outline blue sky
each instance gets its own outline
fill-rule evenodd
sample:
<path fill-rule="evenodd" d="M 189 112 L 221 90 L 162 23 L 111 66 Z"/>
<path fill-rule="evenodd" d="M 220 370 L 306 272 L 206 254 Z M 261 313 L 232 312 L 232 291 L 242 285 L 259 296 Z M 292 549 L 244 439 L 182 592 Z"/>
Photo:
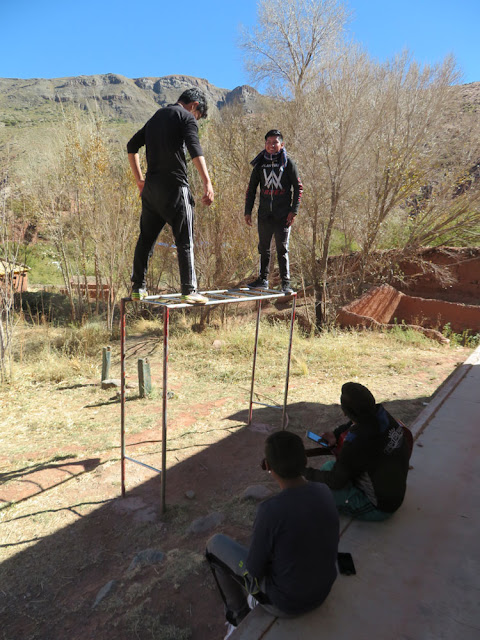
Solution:
<path fill-rule="evenodd" d="M 182 0 L 178 1 L 144 0 L 136 5 L 130 0 L 0 0 L 0 77 L 33 78 L 47 78 L 108 73 L 117 73 L 131 78 L 183 74 L 205 78 L 217 86 L 229 89 L 249 82 L 243 69 L 241 53 L 237 46 L 240 25 L 252 26 L 256 19 L 256 0 Z M 439 63 L 448 53 L 453 53 L 463 74 L 462 82 L 480 81 L 480 55 L 478 46 L 479 0 L 350 0 L 345 3 L 354 13 L 349 29 L 353 38 L 364 45 L 371 55 L 380 60 L 385 60 L 407 48 L 420 63 Z"/>

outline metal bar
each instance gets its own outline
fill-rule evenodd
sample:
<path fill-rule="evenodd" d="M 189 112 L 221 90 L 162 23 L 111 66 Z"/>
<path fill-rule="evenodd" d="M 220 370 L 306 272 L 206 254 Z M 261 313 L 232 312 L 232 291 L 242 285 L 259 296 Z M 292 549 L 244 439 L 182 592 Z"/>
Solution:
<path fill-rule="evenodd" d="M 254 349 L 253 360 L 250 397 L 249 412 L 248 425 L 250 425 L 252 421 L 253 403 L 253 399 L 255 376 L 256 362 L 258 341 L 259 329 L 260 318 L 261 308 L 261 303 L 258 299 L 257 306 L 257 312 L 256 327 Z"/>
<path fill-rule="evenodd" d="M 125 459 L 150 469 L 159 473 L 162 473 L 162 470 L 154 467 L 143 462 L 127 456 L 125 456 Z"/>
<path fill-rule="evenodd" d="M 297 294 L 295 293 L 293 297 L 291 320 L 290 333 L 286 375 L 285 386 L 283 409 L 282 420 L 282 430 L 285 430 L 286 426 L 286 420 L 287 416 L 286 412 L 288 393 L 289 383 L 290 367 L 292 346 L 293 332 L 295 317 Z"/>
<path fill-rule="evenodd" d="M 121 354 L 120 358 L 121 362 L 121 491 L 122 497 L 125 497 L 125 329 L 126 325 L 125 316 L 125 299 L 121 299 L 120 306 L 120 336 Z"/>
<path fill-rule="evenodd" d="M 167 436 L 167 424 L 168 378 L 168 363 L 169 331 L 169 309 L 167 306 L 164 310 L 164 346 L 163 369 L 162 412 L 162 466 L 163 474 L 161 482 L 161 512 L 165 513 L 166 476 L 166 458 Z"/>
<path fill-rule="evenodd" d="M 276 409 L 281 409 L 283 408 L 282 405 L 272 405 L 255 401 L 254 400 L 252 404 L 263 406 Z"/>

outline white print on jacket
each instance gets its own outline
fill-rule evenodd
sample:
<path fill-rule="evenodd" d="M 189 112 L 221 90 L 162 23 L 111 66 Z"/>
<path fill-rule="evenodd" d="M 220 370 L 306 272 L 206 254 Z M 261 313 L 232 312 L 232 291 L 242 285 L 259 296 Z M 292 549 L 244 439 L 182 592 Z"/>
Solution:
<path fill-rule="evenodd" d="M 281 182 L 282 172 L 277 176 L 274 170 L 271 170 L 270 174 L 267 177 L 267 173 L 266 169 L 263 169 L 265 183 L 265 187 L 270 188 L 275 188 L 280 189 L 282 186 Z"/>

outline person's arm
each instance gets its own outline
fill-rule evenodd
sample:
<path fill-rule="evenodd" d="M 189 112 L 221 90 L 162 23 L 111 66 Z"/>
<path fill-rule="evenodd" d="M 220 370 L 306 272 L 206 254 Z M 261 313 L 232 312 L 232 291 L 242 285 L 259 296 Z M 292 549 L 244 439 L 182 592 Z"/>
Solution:
<path fill-rule="evenodd" d="M 142 171 L 140 166 L 139 153 L 129 153 L 128 156 L 129 163 L 136 182 L 138 188 L 141 196 L 144 186 L 145 182 Z"/>
<path fill-rule="evenodd" d="M 128 158 L 130 166 L 141 195 L 145 183 L 142 171 L 140 165 L 138 150 L 145 145 L 145 125 L 143 128 L 136 132 L 128 142 L 127 147 Z"/>
<path fill-rule="evenodd" d="M 259 582 L 266 574 L 268 565 L 270 561 L 272 553 L 271 542 L 271 534 L 269 530 L 268 517 L 265 506 L 261 504 L 258 508 L 257 515 L 255 521 L 250 545 L 248 555 L 246 561 L 246 568 L 252 577 L 256 578 Z"/>
<path fill-rule="evenodd" d="M 345 442 L 337 459 L 331 470 L 319 470 L 308 467 L 305 470 L 304 476 L 308 480 L 316 482 L 323 482 L 333 490 L 338 490 L 344 488 L 348 483 L 353 481 L 362 471 L 365 467 L 365 448 L 364 444 L 356 435 L 352 434 L 351 440 Z"/>
<path fill-rule="evenodd" d="M 252 212 L 256 196 L 257 187 L 259 183 L 260 179 L 259 174 L 255 167 L 252 171 L 246 193 L 245 204 L 245 221 L 248 226 L 252 226 Z"/>
<path fill-rule="evenodd" d="M 292 185 L 293 191 L 292 203 L 291 210 L 287 217 L 287 226 L 291 226 L 293 223 L 298 211 L 303 193 L 303 185 L 300 178 L 296 164 L 291 159 L 286 166 L 290 166 L 290 177 Z"/>
<path fill-rule="evenodd" d="M 214 199 L 214 193 L 212 184 L 209 176 L 208 171 L 204 157 L 201 155 L 191 159 L 192 160 L 199 174 L 202 181 L 204 190 L 204 194 L 202 198 L 202 203 L 210 207 Z"/>

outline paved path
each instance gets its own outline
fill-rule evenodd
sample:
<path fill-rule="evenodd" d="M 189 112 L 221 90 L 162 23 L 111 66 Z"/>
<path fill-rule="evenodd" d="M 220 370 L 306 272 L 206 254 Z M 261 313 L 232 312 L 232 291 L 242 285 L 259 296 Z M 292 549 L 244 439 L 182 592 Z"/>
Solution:
<path fill-rule="evenodd" d="M 406 499 L 400 510 L 386 523 L 366 523 L 344 520 L 339 550 L 351 552 L 357 569 L 357 576 L 339 576 L 326 602 L 312 613 L 289 620 L 275 619 L 257 607 L 230 637 L 237 640 L 480 640 L 480 347 L 472 355 L 442 386 L 411 428 L 416 439 L 411 461 Z"/>

